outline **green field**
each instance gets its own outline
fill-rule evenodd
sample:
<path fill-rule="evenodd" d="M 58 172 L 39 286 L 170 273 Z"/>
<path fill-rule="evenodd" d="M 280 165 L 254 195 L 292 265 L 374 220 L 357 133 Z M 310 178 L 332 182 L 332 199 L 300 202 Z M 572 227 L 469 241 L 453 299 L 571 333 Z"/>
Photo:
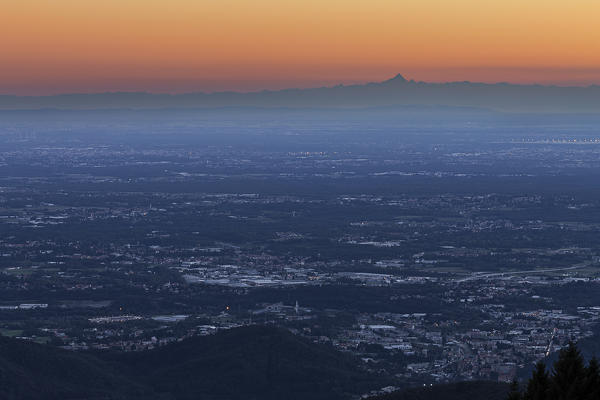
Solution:
<path fill-rule="evenodd" d="M 0 328 L 0 335 L 10 337 L 14 337 L 22 335 L 23 331 L 24 330 L 16 330 Z"/>

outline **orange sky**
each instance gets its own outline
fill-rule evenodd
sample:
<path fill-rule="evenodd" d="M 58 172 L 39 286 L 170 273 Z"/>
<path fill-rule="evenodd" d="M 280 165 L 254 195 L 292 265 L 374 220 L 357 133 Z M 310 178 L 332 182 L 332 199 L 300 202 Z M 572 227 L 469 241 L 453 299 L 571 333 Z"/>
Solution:
<path fill-rule="evenodd" d="M 600 82 L 600 1 L 593 0 L 202 0 L 18 0 L 1 2 L 0 10 L 0 93 L 33 94 L 125 90 L 141 90 L 161 92 L 211 91 L 224 89 L 245 90 L 373 81 L 389 78 L 398 72 L 417 80 L 440 81 L 456 80 L 530 82 L 583 85 Z"/>

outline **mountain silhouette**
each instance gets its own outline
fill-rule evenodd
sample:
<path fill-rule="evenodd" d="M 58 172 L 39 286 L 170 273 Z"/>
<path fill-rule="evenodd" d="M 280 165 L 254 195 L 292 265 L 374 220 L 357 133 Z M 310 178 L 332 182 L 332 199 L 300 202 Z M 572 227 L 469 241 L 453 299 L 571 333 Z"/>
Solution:
<path fill-rule="evenodd" d="M 383 82 L 385 84 L 400 84 L 408 82 L 404 77 L 402 74 L 398 74 L 392 78 L 388 80 Z"/>
<path fill-rule="evenodd" d="M 537 112 L 600 113 L 600 86 L 574 87 L 531 85 L 520 85 L 505 83 L 492 84 L 468 82 L 431 83 L 408 80 L 399 74 L 389 80 L 363 84 L 301 89 L 268 90 L 248 93 L 232 92 L 169 94 L 155 94 L 143 92 L 116 92 L 92 94 L 68 94 L 48 96 L 28 96 L 0 95 L 0 110 L 33 109 L 115 109 L 206 108 L 239 107 L 284 108 L 360 108 L 402 106 L 429 106 L 474 107 L 507 112 Z"/>

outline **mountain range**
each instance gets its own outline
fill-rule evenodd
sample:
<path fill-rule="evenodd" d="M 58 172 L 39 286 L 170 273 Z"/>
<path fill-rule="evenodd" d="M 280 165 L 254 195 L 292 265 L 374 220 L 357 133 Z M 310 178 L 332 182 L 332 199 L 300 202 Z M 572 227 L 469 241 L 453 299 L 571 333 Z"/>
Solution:
<path fill-rule="evenodd" d="M 0 110 L 37 109 L 139 109 L 249 107 L 265 108 L 360 108 L 398 106 L 429 106 L 474 107 L 506 112 L 575 113 L 600 113 L 600 85 L 580 87 L 530 85 L 521 85 L 506 83 L 493 84 L 468 82 L 431 83 L 408 80 L 399 74 L 393 78 L 382 82 L 303 89 L 288 89 L 272 91 L 169 94 L 158 94 L 143 92 L 114 92 L 90 94 L 68 94 L 41 96 L 0 95 Z"/>

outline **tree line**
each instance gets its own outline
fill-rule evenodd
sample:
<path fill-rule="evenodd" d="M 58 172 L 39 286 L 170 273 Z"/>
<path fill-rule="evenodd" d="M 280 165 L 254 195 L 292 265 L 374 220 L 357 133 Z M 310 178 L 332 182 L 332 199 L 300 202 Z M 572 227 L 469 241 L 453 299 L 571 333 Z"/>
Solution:
<path fill-rule="evenodd" d="M 559 352 L 559 357 L 550 370 L 547 369 L 545 363 L 541 361 L 537 363 L 531 377 L 523 388 L 514 380 L 506 400 L 600 400 L 600 364 L 594 356 L 586 366 L 584 359 L 576 345 L 571 342 Z"/>

